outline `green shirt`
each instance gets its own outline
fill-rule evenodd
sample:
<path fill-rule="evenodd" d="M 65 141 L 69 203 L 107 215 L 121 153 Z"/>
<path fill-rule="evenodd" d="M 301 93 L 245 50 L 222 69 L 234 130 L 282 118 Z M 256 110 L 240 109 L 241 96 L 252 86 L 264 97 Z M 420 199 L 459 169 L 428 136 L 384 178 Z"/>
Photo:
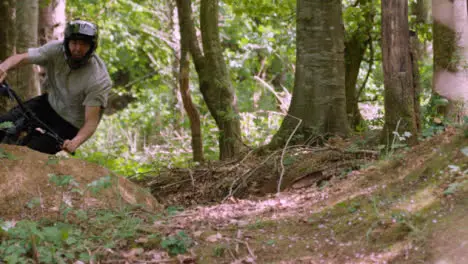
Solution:
<path fill-rule="evenodd" d="M 51 106 L 60 116 L 79 129 L 83 126 L 85 119 L 85 106 L 100 106 L 104 108 L 107 106 L 108 95 L 112 86 L 112 82 L 104 62 L 96 55 L 92 56 L 87 64 L 77 69 L 71 69 L 68 65 L 65 58 L 63 43 L 62 41 L 52 41 L 39 48 L 32 48 L 28 50 L 28 58 L 30 62 L 43 66 L 45 68 L 47 77 L 42 87 L 48 92 L 48 100 Z"/>

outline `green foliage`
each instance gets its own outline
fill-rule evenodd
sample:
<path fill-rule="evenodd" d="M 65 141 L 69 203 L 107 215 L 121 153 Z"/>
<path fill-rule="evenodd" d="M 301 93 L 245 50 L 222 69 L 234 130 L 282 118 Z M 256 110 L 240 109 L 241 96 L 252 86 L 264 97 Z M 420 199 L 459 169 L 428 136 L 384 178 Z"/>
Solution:
<path fill-rule="evenodd" d="M 143 225 L 151 226 L 154 222 L 145 222 L 152 217 L 144 218 L 140 212 L 139 217 L 131 208 L 126 207 L 119 211 L 111 210 L 89 210 L 77 209 L 69 207 L 67 213 L 75 216 L 66 223 L 59 221 L 53 222 L 48 219 L 42 219 L 38 221 L 22 220 L 17 222 L 13 221 L 0 221 L 0 259 L 8 263 L 71 263 L 76 261 L 87 262 L 95 262 L 104 257 L 108 249 L 118 250 L 128 245 L 128 241 L 134 241 L 145 235 Z M 185 253 L 189 247 L 193 244 L 191 238 L 181 230 L 176 235 L 161 239 L 159 233 L 148 236 L 148 243 L 153 243 L 151 247 L 158 246 L 168 250 L 170 254 L 175 255 Z M 50 174 L 49 181 L 62 190 L 78 185 L 72 176 Z M 111 180 L 108 175 L 87 185 L 92 192 L 99 192 L 109 186 Z M 26 205 L 30 208 L 40 204 L 40 198 L 34 198 Z M 159 244 L 153 244 L 156 240 Z"/>
<path fill-rule="evenodd" d="M 14 127 L 14 124 L 12 122 L 8 121 L 6 122 L 0 122 L 0 130 L 3 130 Z"/>
<path fill-rule="evenodd" d="M 88 184 L 87 186 L 91 192 L 91 193 L 96 194 L 101 191 L 108 188 L 112 185 L 112 180 L 111 176 L 108 175 L 100 178 Z"/>
<path fill-rule="evenodd" d="M 433 94 L 427 104 L 423 105 L 422 110 L 422 138 L 428 138 L 441 133 L 444 131 L 446 122 L 445 118 L 441 112 L 439 108 L 447 106 L 449 102 L 447 99 L 440 96 L 436 94 Z M 439 122 L 434 122 L 437 120 Z"/>
<path fill-rule="evenodd" d="M 62 175 L 50 174 L 48 175 L 49 179 L 49 182 L 53 183 L 58 187 L 65 187 L 75 183 L 73 176 L 69 175 Z"/>
<path fill-rule="evenodd" d="M 218 257 L 220 257 L 224 256 L 224 255 L 226 251 L 226 246 L 222 245 L 218 245 L 213 248 L 213 256 Z"/>
<path fill-rule="evenodd" d="M 13 224 L 6 222 L 1 223 L 2 227 L 5 232 L 5 237 L 0 244 L 0 256 L 8 263 L 30 263 L 31 257 L 41 263 L 63 263 L 78 259 L 84 261 L 89 261 L 89 258 L 83 258 L 86 253 L 85 244 L 78 243 L 83 239 L 82 234 L 79 228 L 73 227 L 67 224 L 59 223 L 49 226 L 41 226 L 36 222 L 27 220 L 23 220 Z"/>
<path fill-rule="evenodd" d="M 5 158 L 11 160 L 15 160 L 17 159 L 14 155 L 10 153 L 5 151 L 4 149 L 0 148 L 0 159 Z"/>
<path fill-rule="evenodd" d="M 167 213 L 169 216 L 173 216 L 179 213 L 180 212 L 181 212 L 185 209 L 181 206 L 175 206 L 171 205 L 173 206 L 168 206 L 166 209 Z"/>
<path fill-rule="evenodd" d="M 170 236 L 162 240 L 161 244 L 162 248 L 167 249 L 170 255 L 174 255 L 183 254 L 187 252 L 187 248 L 191 246 L 192 242 L 192 240 L 188 237 L 186 233 L 182 231 L 180 231 L 174 236 Z"/>

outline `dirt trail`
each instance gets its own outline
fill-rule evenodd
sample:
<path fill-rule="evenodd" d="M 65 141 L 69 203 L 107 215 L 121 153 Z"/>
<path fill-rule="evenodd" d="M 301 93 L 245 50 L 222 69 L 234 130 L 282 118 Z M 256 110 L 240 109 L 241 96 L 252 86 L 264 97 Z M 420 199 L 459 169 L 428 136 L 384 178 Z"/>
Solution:
<path fill-rule="evenodd" d="M 178 214 L 165 224 L 157 223 L 157 227 L 172 230 L 188 230 L 195 239 L 196 244 L 192 249 L 192 259 L 198 259 L 197 263 L 467 263 L 468 241 L 467 207 L 468 187 L 468 157 L 461 152 L 462 147 L 468 147 L 468 141 L 449 132 L 425 142 L 406 153 L 400 153 L 386 160 L 379 161 L 362 170 L 350 172 L 344 179 L 332 178 L 324 188 L 314 187 L 285 191 L 279 194 L 257 199 L 242 199 L 230 198 L 226 202 L 211 206 L 198 206 Z"/>
<path fill-rule="evenodd" d="M 467 263 L 468 241 L 468 155 L 468 139 L 458 135 L 452 130 L 431 139 L 405 152 L 397 152 L 387 158 L 365 165 L 363 169 L 350 171 L 329 178 L 325 172 L 333 170 L 331 165 L 322 166 L 317 162 L 318 158 L 310 153 L 290 165 L 285 175 L 291 179 L 286 189 L 277 195 L 248 196 L 248 186 L 241 198 L 230 197 L 220 203 L 235 178 L 245 176 L 247 186 L 268 180 L 275 182 L 275 176 L 261 174 L 261 169 L 250 175 L 244 173 L 236 174 L 243 165 L 235 164 L 211 176 L 214 183 L 187 181 L 181 181 L 184 186 L 171 185 L 173 195 L 159 194 L 166 206 L 174 206 L 185 198 L 191 198 L 208 201 L 213 193 L 211 205 L 199 203 L 162 217 L 155 217 L 156 221 L 141 227 L 147 235 L 128 243 L 128 247 L 112 253 L 112 258 L 129 263 Z M 99 166 L 72 159 L 51 161 L 50 157 L 21 148 L 1 145 L 0 163 L 3 168 L 0 177 L 1 217 L 21 218 L 25 215 L 40 216 L 45 207 L 53 210 L 57 205 L 57 190 L 48 179 L 47 174 L 72 175 L 83 187 L 109 173 Z M 117 187 L 101 198 L 102 206 L 115 207 L 116 198 L 120 197 L 130 204 L 145 203 L 159 208 L 154 200 L 129 181 L 121 179 Z M 152 244 L 149 237 L 156 233 L 164 237 L 178 234 L 182 230 L 192 242 L 188 253 L 172 257 L 158 245 Z M 320 160 L 331 158 L 333 162 L 349 161 L 346 152 L 336 150 L 321 153 Z M 33 212 L 21 205 L 39 194 L 43 205 L 39 211 Z M 298 178 L 315 184 L 307 184 L 300 188 L 294 182 Z M 321 184 L 312 178 L 318 175 L 323 178 Z M 160 209 L 148 214 L 155 216 L 161 213 Z M 233 177 L 224 179 L 227 170 Z M 213 189 L 217 185 L 225 188 Z M 115 263 L 110 260 L 101 263 Z"/>

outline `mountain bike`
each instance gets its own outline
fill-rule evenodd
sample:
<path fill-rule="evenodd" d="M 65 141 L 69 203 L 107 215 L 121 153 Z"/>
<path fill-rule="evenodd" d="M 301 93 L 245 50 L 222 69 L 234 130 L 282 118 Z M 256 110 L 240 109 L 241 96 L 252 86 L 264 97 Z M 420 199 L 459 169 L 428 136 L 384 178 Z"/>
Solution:
<path fill-rule="evenodd" d="M 17 145 L 22 146 L 27 146 L 35 133 L 48 136 L 52 138 L 59 148 L 63 147 L 64 140 L 46 124 L 39 119 L 33 112 L 25 106 L 20 98 L 14 90 L 5 82 L 0 83 L 0 96 L 6 96 L 12 100 L 16 101 L 18 107 L 21 113 L 21 117 L 7 124 L 0 124 L 5 135 L 0 143 Z"/>

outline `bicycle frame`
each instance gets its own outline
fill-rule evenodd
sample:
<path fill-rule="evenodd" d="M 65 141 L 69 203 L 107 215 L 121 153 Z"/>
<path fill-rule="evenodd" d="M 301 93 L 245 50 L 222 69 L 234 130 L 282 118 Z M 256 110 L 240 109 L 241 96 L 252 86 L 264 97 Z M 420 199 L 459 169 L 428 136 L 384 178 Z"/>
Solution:
<path fill-rule="evenodd" d="M 26 123 L 25 128 L 32 128 L 28 131 L 24 131 L 28 133 L 26 137 L 30 136 L 32 129 L 44 135 L 50 136 L 56 141 L 59 146 L 63 146 L 64 140 L 55 132 L 48 126 L 43 122 L 29 109 L 25 106 L 15 91 L 11 89 L 9 85 L 5 82 L 0 83 L 0 95 L 8 96 L 11 99 L 16 101 L 23 115 L 26 120 L 24 122 Z M 26 141 L 26 143 L 23 142 L 21 145 L 27 145 L 28 138 L 22 141 Z"/>

